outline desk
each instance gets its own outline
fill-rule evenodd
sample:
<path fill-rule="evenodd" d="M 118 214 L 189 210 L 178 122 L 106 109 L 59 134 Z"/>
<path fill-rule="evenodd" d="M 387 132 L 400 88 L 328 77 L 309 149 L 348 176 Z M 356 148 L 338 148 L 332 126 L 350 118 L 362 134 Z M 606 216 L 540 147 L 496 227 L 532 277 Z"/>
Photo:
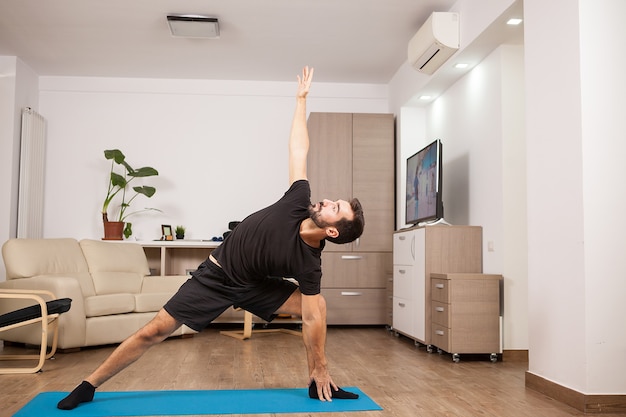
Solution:
<path fill-rule="evenodd" d="M 152 274 L 164 276 L 169 275 L 188 275 L 198 267 L 203 261 L 207 259 L 210 253 L 221 244 L 221 242 L 192 240 L 175 240 L 173 241 L 141 241 L 137 242 L 143 247 Z"/>

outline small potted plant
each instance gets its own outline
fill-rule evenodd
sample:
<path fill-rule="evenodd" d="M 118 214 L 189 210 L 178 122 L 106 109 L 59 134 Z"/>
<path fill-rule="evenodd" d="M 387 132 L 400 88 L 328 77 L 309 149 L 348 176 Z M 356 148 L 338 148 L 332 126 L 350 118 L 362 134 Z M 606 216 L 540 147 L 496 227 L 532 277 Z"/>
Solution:
<path fill-rule="evenodd" d="M 180 225 L 178 225 L 177 227 L 176 225 L 175 231 L 176 239 L 184 239 L 186 229 L 184 226 Z"/>
<path fill-rule="evenodd" d="M 102 216 L 105 232 L 104 240 L 122 240 L 122 232 L 127 239 L 132 233 L 132 223 L 124 221 L 130 216 L 144 211 L 151 210 L 161 211 L 154 208 L 148 208 L 128 213 L 126 212 L 133 200 L 141 194 L 149 198 L 153 196 L 156 191 L 155 187 L 145 185 L 133 187 L 134 194 L 127 193 L 129 184 L 136 178 L 154 176 L 158 175 L 158 171 L 151 167 L 142 167 L 138 169 L 134 169 L 126 162 L 124 154 L 118 149 L 104 150 L 104 155 L 107 160 L 111 160 L 111 167 L 108 185 L 107 193 L 102 206 Z M 115 196 L 121 193 L 121 202 L 119 206 L 119 211 L 114 221 L 109 221 L 108 214 L 108 210 Z M 122 167 L 122 173 L 115 172 L 116 167 Z"/>

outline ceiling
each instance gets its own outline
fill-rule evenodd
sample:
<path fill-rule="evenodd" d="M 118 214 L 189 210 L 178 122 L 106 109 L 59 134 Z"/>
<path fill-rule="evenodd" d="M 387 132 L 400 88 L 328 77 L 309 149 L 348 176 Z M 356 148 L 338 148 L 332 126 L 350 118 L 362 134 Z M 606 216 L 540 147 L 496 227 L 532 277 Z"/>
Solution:
<path fill-rule="evenodd" d="M 369 83 L 388 83 L 407 58 L 406 49 L 409 40 L 433 11 L 448 11 L 457 0 L 53 0 L 1 0 L 0 5 L 0 55 L 17 56 L 40 76 L 79 76 L 292 81 L 303 65 L 316 66 L 316 80 L 324 82 Z M 173 13 L 206 15 L 219 18 L 221 37 L 215 40 L 176 38 L 170 34 L 166 16 Z"/>

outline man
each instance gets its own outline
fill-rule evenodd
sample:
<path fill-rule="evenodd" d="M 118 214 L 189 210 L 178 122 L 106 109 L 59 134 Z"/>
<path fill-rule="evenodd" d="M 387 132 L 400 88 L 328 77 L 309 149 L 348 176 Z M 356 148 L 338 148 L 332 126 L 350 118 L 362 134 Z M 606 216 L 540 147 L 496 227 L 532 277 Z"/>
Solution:
<path fill-rule="evenodd" d="M 349 243 L 361 235 L 364 225 L 362 210 L 358 199 L 333 201 L 327 200 L 312 205 L 310 201 L 310 188 L 307 179 L 307 159 L 309 140 L 306 122 L 306 101 L 314 71 L 306 66 L 298 78 L 295 110 L 289 140 L 289 172 L 290 188 L 279 201 L 243 220 L 156 315 L 154 319 L 119 345 L 103 363 L 65 398 L 58 403 L 58 409 L 74 409 L 78 404 L 93 400 L 95 389 L 135 361 L 153 345 L 162 341 L 183 324 L 199 332 L 230 306 L 240 307 L 270 322 L 278 314 L 294 314 L 302 317 L 302 330 L 309 371 L 309 396 L 330 402 L 334 398 L 354 398 L 355 396 L 338 388 L 331 377 L 325 354 L 326 324 L 326 304 L 320 293 L 321 267 L 320 255 L 327 239 L 336 243 Z M 293 277 L 298 285 L 288 280 L 276 277 Z"/>

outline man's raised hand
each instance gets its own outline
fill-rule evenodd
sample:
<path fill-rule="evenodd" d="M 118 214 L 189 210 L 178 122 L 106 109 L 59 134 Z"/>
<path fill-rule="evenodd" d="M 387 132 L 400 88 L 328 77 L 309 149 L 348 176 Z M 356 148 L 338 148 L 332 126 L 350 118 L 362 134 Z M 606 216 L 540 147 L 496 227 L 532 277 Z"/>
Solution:
<path fill-rule="evenodd" d="M 308 94 L 312 80 L 313 75 L 314 71 L 314 68 L 310 68 L 307 66 L 305 66 L 302 71 L 302 76 L 298 75 L 298 86 L 296 98 L 305 98 Z"/>

